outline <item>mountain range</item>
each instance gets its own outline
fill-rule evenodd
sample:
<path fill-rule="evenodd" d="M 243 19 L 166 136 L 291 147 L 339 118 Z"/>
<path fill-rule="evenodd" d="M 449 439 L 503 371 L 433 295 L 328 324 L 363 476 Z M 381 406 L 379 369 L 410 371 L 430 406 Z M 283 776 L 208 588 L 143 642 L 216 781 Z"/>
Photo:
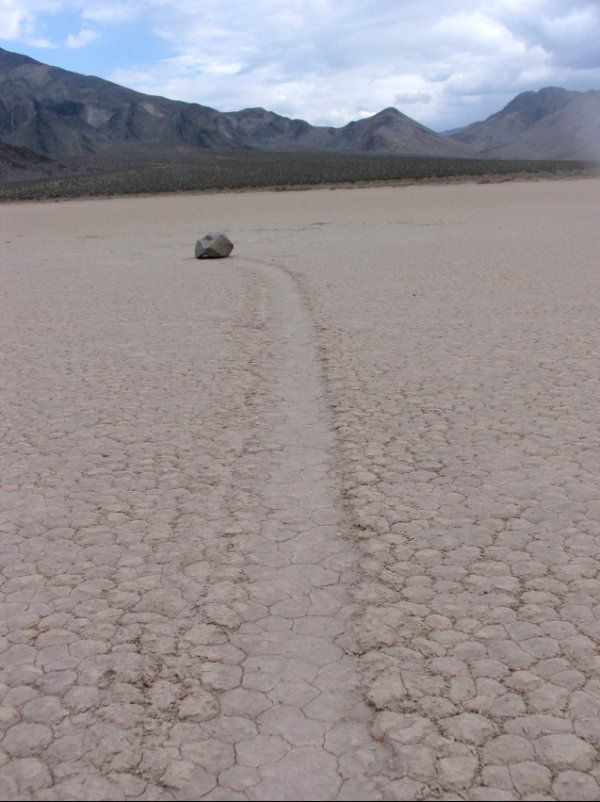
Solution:
<path fill-rule="evenodd" d="M 480 155 L 491 158 L 530 159 L 600 159 L 600 91 L 577 92 L 555 87 L 547 87 L 535 92 L 525 92 L 518 95 L 500 111 L 483 121 L 474 123 L 456 132 L 451 133 L 449 138 L 474 148 Z"/>
<path fill-rule="evenodd" d="M 0 48 L 0 176 L 6 179 L 47 171 L 53 162 L 86 163 L 100 159 L 111 161 L 166 155 L 178 150 L 240 150 L 371 153 L 462 158 L 498 158 L 591 159 L 600 157 L 600 91 L 577 92 L 551 87 L 518 95 L 506 107 L 486 120 L 446 134 L 436 133 L 392 107 L 339 128 L 313 125 L 256 107 L 234 112 L 223 112 L 195 103 L 190 103 L 144 94 L 99 78 L 67 71 Z"/>

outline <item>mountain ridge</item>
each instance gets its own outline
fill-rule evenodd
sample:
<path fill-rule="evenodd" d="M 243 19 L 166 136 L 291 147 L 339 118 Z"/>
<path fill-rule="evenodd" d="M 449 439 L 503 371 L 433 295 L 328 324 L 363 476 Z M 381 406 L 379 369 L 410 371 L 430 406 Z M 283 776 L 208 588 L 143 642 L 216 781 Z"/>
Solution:
<path fill-rule="evenodd" d="M 600 92 L 593 90 L 586 92 L 568 90 L 558 87 L 545 87 L 535 92 L 531 91 L 518 94 L 506 106 L 483 121 L 475 122 L 452 134 L 450 138 L 472 147 L 488 158 L 505 158 L 600 159 Z"/>
<path fill-rule="evenodd" d="M 438 134 L 396 110 L 385 109 L 372 117 L 352 122 L 340 128 L 313 126 L 302 120 L 294 120 L 261 108 L 253 108 L 231 112 L 220 112 L 209 107 L 138 92 L 94 76 L 86 76 L 41 63 L 32 58 L 0 49 L 0 139 L 10 145 L 24 147 L 52 158 L 85 158 L 99 152 L 117 151 L 133 142 L 158 149 L 180 145 L 211 149 L 309 150 L 395 153 L 401 155 L 429 155 L 467 158 L 474 155 L 470 147 Z"/>
<path fill-rule="evenodd" d="M 440 134 L 435 132 L 391 106 L 367 117 L 339 127 L 310 125 L 306 120 L 289 118 L 258 106 L 225 113 L 207 106 L 142 93 L 95 76 L 84 75 L 48 65 L 24 55 L 0 49 L 0 175 L 24 175 L 30 169 L 51 171 L 55 162 L 90 164 L 100 160 L 106 164 L 142 160 L 184 158 L 184 151 L 197 154 L 210 151 L 260 151 L 271 152 L 376 154 L 474 159 L 600 159 L 600 91 L 579 92 L 552 86 L 518 94 L 507 105 L 484 120 Z M 53 160 L 52 164 L 38 160 L 37 155 Z"/>

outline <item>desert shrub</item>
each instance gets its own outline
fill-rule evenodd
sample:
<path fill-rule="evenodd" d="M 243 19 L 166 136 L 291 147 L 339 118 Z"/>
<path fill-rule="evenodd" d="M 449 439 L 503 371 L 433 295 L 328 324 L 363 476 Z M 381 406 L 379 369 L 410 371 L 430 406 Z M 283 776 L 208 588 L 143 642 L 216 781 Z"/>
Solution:
<path fill-rule="evenodd" d="M 327 153 L 285 153 L 254 151 L 207 152 L 190 150 L 176 155 L 167 162 L 163 154 L 154 160 L 144 155 L 129 154 L 114 164 L 109 153 L 105 162 L 94 165 L 74 164 L 55 176 L 26 181 L 6 182 L 0 186 L 0 200 L 41 199 L 150 193 L 275 187 L 283 189 L 321 184 L 347 184 L 372 182 L 429 180 L 463 177 L 479 177 L 480 182 L 496 180 L 501 176 L 543 176 L 588 174 L 595 167 L 585 162 L 521 161 L 411 157 L 371 154 Z"/>

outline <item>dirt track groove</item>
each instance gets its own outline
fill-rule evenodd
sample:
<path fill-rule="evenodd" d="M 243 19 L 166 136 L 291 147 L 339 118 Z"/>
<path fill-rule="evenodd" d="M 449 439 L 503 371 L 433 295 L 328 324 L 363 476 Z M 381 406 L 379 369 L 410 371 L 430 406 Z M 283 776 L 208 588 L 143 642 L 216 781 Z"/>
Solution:
<path fill-rule="evenodd" d="M 240 651 L 241 687 L 218 697 L 222 722 L 242 717 L 255 721 L 257 734 L 235 743 L 235 765 L 218 779 L 223 787 L 245 793 L 249 799 L 373 799 L 384 750 L 369 734 L 374 714 L 363 698 L 351 641 L 354 607 L 349 596 L 358 555 L 348 536 L 348 524 L 341 494 L 338 451 L 313 324 L 300 300 L 296 284 L 284 270 L 271 263 L 242 259 L 235 269 L 257 274 L 264 288 L 265 312 L 263 333 L 267 346 L 261 369 L 264 387 L 269 389 L 261 407 L 261 445 L 240 456 L 250 478 L 257 466 L 260 474 L 246 482 L 243 490 L 255 496 L 256 535 L 242 536 L 242 549 L 245 556 L 244 589 L 248 602 L 240 627 L 229 635 L 229 643 Z"/>

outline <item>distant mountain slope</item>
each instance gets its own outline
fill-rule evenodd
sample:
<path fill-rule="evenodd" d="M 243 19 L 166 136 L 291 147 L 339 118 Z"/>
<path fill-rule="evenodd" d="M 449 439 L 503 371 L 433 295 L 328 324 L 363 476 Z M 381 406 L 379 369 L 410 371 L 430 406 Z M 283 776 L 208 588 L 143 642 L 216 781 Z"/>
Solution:
<path fill-rule="evenodd" d="M 450 139 L 434 132 L 403 114 L 394 108 L 387 108 L 370 118 L 350 123 L 339 131 L 338 149 L 347 148 L 353 150 L 440 156 L 473 157 L 477 155 L 473 149 L 461 143 L 461 147 L 451 151 L 448 146 Z"/>
<path fill-rule="evenodd" d="M 313 126 L 302 120 L 293 120 L 259 108 L 224 114 L 233 124 L 237 138 L 247 147 L 269 150 L 307 150 L 388 153 L 404 155 L 418 155 L 468 157 L 477 156 L 470 147 L 451 141 L 420 124 L 393 108 L 387 108 L 371 117 L 352 122 L 341 128 Z"/>
<path fill-rule="evenodd" d="M 387 109 L 375 115 L 340 128 L 313 126 L 302 120 L 293 120 L 259 108 L 225 113 L 194 103 L 186 103 L 143 94 L 95 77 L 85 76 L 46 65 L 24 56 L 0 49 L 0 139 L 15 146 L 26 147 L 50 157 L 84 157 L 99 153 L 119 154 L 141 147 L 157 152 L 177 146 L 212 149 L 312 150 L 392 153 L 396 154 L 465 157 L 477 155 L 469 146 L 438 134 L 393 109 Z"/>
<path fill-rule="evenodd" d="M 339 128 L 312 125 L 258 107 L 223 113 L 209 107 L 140 93 L 99 78 L 70 72 L 0 48 L 0 141 L 6 146 L 25 148 L 37 154 L 77 164 L 100 160 L 106 166 L 120 161 L 185 160 L 185 152 L 239 150 L 371 153 L 417 156 L 465 158 L 583 159 L 600 158 L 598 127 L 600 92 L 581 93 L 554 87 L 518 94 L 507 106 L 487 119 L 446 135 L 436 133 L 392 107 Z M 10 160 L 30 163 L 34 172 L 43 166 L 30 158 L 4 152 L 0 166 L 0 175 L 12 175 L 19 167 L 7 166 Z"/>
<path fill-rule="evenodd" d="M 542 121 L 568 106 L 582 94 L 556 87 L 547 87 L 535 92 L 525 92 L 518 95 L 501 110 L 483 121 L 473 123 L 451 135 L 452 139 L 467 144 L 482 154 L 494 158 L 502 156 L 518 158 L 518 143 L 523 136 Z M 535 157 L 540 158 L 550 158 L 547 154 L 540 151 Z"/>
<path fill-rule="evenodd" d="M 42 174 L 50 175 L 60 168 L 58 164 L 49 158 L 26 148 L 16 147 L 0 141 L 0 179 L 26 179 L 32 177 L 38 177 Z"/>
<path fill-rule="evenodd" d="M 600 160 L 600 91 L 590 90 L 574 99 L 569 105 L 544 118 L 512 143 L 498 150 L 498 158 L 526 158 L 569 159 Z"/>
<path fill-rule="evenodd" d="M 232 137 L 231 127 L 218 112 L 206 107 L 145 95 L 98 78 L 86 76 L 42 64 L 32 59 L 0 49 L 0 139 L 53 157 L 78 156 L 113 148 L 117 145 L 140 141 L 159 146 L 167 146 L 174 143 L 202 147 L 225 148 L 237 144 Z"/>

